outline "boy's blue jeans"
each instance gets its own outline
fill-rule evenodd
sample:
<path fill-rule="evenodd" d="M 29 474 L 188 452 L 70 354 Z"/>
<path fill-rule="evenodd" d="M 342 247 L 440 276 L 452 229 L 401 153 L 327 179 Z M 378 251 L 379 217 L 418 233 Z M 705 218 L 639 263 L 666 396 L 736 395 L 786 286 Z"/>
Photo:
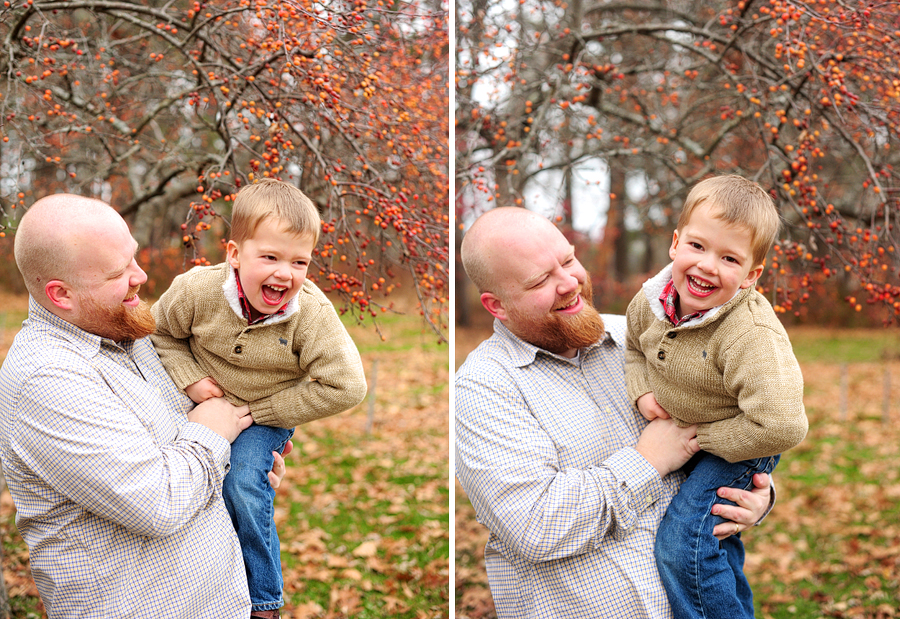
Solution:
<path fill-rule="evenodd" d="M 752 476 L 757 473 L 771 473 L 781 456 L 775 456 L 732 463 L 706 452 L 698 452 L 685 467 L 688 476 L 668 508 L 658 530 L 655 547 L 657 566 L 671 606 L 674 619 L 754 619 L 753 594 L 743 572 L 744 548 L 739 535 L 733 535 L 720 542 L 713 534 L 713 527 L 725 520 L 712 514 L 711 509 L 714 503 L 735 504 L 717 497 L 717 489 L 724 486 L 746 489 L 753 488 Z"/>
<path fill-rule="evenodd" d="M 280 545 L 274 521 L 274 502 L 275 492 L 268 480 L 268 473 L 272 468 L 274 460 L 272 451 L 281 452 L 295 430 L 253 424 L 239 434 L 231 447 L 230 469 L 223 482 L 223 497 L 241 546 L 248 581 L 252 610 L 274 610 L 283 606 L 283 582 L 281 570 Z"/>

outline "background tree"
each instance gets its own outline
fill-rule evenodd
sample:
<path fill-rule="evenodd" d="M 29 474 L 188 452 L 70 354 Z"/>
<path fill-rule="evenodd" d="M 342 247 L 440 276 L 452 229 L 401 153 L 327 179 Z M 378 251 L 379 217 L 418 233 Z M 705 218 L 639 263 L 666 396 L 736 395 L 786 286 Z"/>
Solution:
<path fill-rule="evenodd" d="M 448 37 L 445 5 L 438 0 L 279 0 L 132 2 L 111 0 L 51 1 L 24 0 L 0 7 L 0 223 L 13 230 L 20 211 L 38 197 L 61 190 L 109 200 L 130 222 L 142 246 L 165 247 L 173 241 L 186 247 L 188 263 L 202 264 L 219 251 L 234 192 L 259 177 L 276 177 L 297 184 L 320 208 L 324 230 L 309 276 L 324 289 L 343 295 L 344 307 L 361 316 L 387 309 L 385 298 L 403 278 L 412 282 L 425 320 L 442 340 L 446 334 L 448 235 Z"/>
<path fill-rule="evenodd" d="M 684 0 L 631 2 L 571 0 L 521 0 L 517 3 L 465 0 L 456 3 L 457 51 L 456 145 L 457 211 L 463 224 L 479 211 L 497 204 L 526 204 L 537 185 L 564 220 L 570 215 L 565 180 L 589 162 L 602 162 L 610 188 L 606 236 L 630 240 L 627 251 L 605 242 L 607 272 L 619 276 L 663 261 L 675 218 L 690 186 L 711 173 L 733 172 L 755 179 L 772 192 L 788 226 L 770 258 L 764 283 L 777 311 L 798 314 L 813 285 L 837 277 L 858 283 L 861 293 L 844 295 L 856 311 L 866 302 L 883 307 L 887 321 L 900 317 L 897 172 L 900 107 L 900 4 L 830 0 L 704 1 Z"/>

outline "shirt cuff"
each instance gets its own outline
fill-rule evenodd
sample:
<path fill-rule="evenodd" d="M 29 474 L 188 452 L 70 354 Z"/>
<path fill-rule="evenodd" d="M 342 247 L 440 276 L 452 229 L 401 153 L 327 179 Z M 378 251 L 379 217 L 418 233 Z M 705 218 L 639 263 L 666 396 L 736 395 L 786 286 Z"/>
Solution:
<path fill-rule="evenodd" d="M 630 505 L 638 514 L 651 506 L 664 495 L 664 486 L 663 481 L 656 469 L 642 456 L 633 448 L 622 448 L 605 461 L 604 465 L 612 471 L 619 482 L 622 489 L 626 490 L 631 494 Z"/>
<path fill-rule="evenodd" d="M 207 427 L 201 424 L 193 422 L 188 422 L 183 425 L 177 440 L 183 440 L 198 444 L 209 452 L 215 462 L 223 473 L 227 472 L 230 467 L 230 452 L 231 448 L 230 444 L 226 439 Z"/>

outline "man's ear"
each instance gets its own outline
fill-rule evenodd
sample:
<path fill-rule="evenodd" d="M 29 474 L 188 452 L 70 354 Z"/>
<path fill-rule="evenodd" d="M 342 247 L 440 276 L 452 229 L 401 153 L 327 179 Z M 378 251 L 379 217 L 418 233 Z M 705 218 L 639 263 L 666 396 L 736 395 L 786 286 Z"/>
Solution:
<path fill-rule="evenodd" d="M 47 298 L 52 304 L 65 311 L 71 311 L 74 307 L 75 302 L 74 293 L 69 284 L 61 280 L 50 280 L 45 286 L 44 290 Z"/>
<path fill-rule="evenodd" d="M 505 320 L 507 317 L 506 311 L 499 297 L 489 292 L 485 292 L 481 294 L 480 299 L 483 306 L 492 316 L 501 320 Z"/>
<path fill-rule="evenodd" d="M 229 240 L 226 247 L 226 253 L 227 259 L 230 265 L 235 269 L 239 269 L 238 245 L 232 240 Z"/>
<path fill-rule="evenodd" d="M 741 289 L 745 289 L 755 284 L 761 275 L 764 269 L 764 265 L 762 263 L 751 269 L 747 276 L 740 286 Z"/>

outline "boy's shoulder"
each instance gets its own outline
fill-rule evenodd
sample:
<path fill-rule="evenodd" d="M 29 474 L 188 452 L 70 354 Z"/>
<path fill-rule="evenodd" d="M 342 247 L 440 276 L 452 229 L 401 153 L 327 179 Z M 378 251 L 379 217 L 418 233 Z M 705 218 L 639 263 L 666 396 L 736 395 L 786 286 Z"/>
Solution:
<path fill-rule="evenodd" d="M 301 300 L 300 305 L 303 306 L 305 300 L 308 304 L 313 303 L 334 308 L 332 303 L 325 293 L 314 283 L 310 280 L 306 279 L 299 293 Z"/>
<path fill-rule="evenodd" d="M 730 307 L 726 307 L 719 323 L 719 328 L 723 328 L 744 331 L 759 329 L 773 330 L 787 337 L 786 331 L 770 303 L 763 294 L 756 289 L 752 289 L 744 294 Z"/>
<path fill-rule="evenodd" d="M 228 262 L 222 262 L 214 265 L 195 266 L 184 272 L 176 276 L 173 280 L 173 285 L 175 282 L 182 283 L 189 282 L 193 284 L 219 280 L 224 280 L 228 272 Z"/>

